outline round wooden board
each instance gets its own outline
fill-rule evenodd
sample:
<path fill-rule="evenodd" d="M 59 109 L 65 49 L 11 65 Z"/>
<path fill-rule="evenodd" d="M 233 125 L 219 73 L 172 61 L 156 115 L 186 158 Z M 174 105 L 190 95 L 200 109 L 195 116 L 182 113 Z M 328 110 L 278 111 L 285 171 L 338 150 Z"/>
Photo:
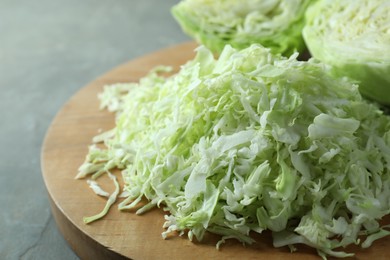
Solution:
<path fill-rule="evenodd" d="M 188 60 L 194 57 L 195 42 L 188 42 L 159 51 L 132 61 L 117 68 L 102 76 L 83 88 L 70 99 L 57 115 L 47 133 L 42 150 L 42 166 L 43 176 L 49 195 L 53 214 L 60 231 L 76 253 L 83 259 L 120 259 L 124 258 L 139 259 L 313 259 L 319 259 L 315 250 L 305 247 L 299 247 L 298 251 L 292 254 L 287 247 L 281 248 L 273 248 L 271 236 L 268 232 L 260 235 L 253 235 L 257 242 L 250 246 L 244 246 L 236 241 L 230 239 L 218 250 L 214 247 L 219 238 L 209 234 L 202 243 L 189 241 L 185 236 L 181 237 L 173 234 L 165 240 L 160 236 L 163 231 L 164 213 L 161 209 L 155 209 L 141 216 L 137 215 L 133 212 L 121 212 L 116 208 L 117 202 L 103 219 L 87 225 L 83 223 L 83 217 L 93 215 L 101 211 L 105 204 L 105 200 L 94 194 L 85 180 L 75 180 L 78 168 L 83 162 L 92 139 L 99 131 L 111 129 L 114 125 L 114 115 L 106 111 L 99 110 L 99 102 L 96 95 L 102 91 L 104 85 L 122 82 L 136 82 L 156 65 L 170 65 L 177 69 Z M 376 242 L 374 246 L 364 251 L 356 247 L 347 248 L 357 253 L 355 259 L 386 259 L 389 255 L 390 238 L 385 238 Z M 113 191 L 113 183 L 104 175 L 99 181 L 102 187 L 109 191 Z"/>

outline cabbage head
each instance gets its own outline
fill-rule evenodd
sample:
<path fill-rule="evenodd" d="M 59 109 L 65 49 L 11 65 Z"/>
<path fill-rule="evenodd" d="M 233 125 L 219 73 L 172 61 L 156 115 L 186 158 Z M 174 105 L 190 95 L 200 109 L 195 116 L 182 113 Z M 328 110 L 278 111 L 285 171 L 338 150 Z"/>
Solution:
<path fill-rule="evenodd" d="M 281 53 L 285 55 L 289 55 L 296 51 L 301 51 L 305 48 L 301 33 L 304 23 L 304 13 L 311 0 L 199 0 L 184 0 L 172 8 L 173 15 L 186 33 L 216 53 L 220 53 L 227 43 L 236 48 L 241 49 L 249 46 L 253 43 L 259 43 L 264 46 L 271 49 L 273 53 Z"/>
<path fill-rule="evenodd" d="M 321 0 L 314 4 L 307 10 L 306 17 L 306 24 L 303 30 L 303 35 L 307 46 L 312 56 L 332 66 L 334 75 L 339 76 L 345 76 L 349 77 L 359 84 L 361 93 L 366 97 L 386 105 L 390 105 L 390 1 L 376 0 L 346 0 L 342 1 L 326 0 Z"/>

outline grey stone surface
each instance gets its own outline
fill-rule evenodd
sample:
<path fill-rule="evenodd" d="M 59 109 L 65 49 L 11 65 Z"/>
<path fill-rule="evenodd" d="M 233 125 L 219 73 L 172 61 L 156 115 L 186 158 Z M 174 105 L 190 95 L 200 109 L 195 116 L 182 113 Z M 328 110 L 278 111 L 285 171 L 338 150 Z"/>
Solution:
<path fill-rule="evenodd" d="M 113 1 L 101 0 L 34 0 L 0 0 L 0 193 L 0 259 L 78 259 L 61 235 L 51 214 L 47 195 L 41 173 L 40 162 L 40 152 L 44 136 L 54 116 L 74 93 L 101 74 L 122 63 L 155 50 L 188 40 L 170 14 L 170 8 L 179 0 L 117 0 Z"/>

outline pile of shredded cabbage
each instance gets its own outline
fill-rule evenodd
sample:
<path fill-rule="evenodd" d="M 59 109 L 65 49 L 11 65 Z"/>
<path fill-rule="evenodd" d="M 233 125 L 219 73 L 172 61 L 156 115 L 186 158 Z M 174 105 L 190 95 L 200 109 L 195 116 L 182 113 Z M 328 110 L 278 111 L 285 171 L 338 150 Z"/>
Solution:
<path fill-rule="evenodd" d="M 305 244 L 317 249 L 321 256 L 343 257 L 353 255 L 337 249 L 354 243 L 368 248 L 374 241 L 390 233 L 378 221 L 390 212 L 390 119 L 375 105 L 363 100 L 356 86 L 345 80 L 332 78 L 325 66 L 314 61 L 302 62 L 296 60 L 297 54 L 287 58 L 271 54 L 270 50 L 256 44 L 239 51 L 227 45 L 217 60 L 206 47 L 198 47 L 196 58 L 183 65 L 179 72 L 167 78 L 158 75 L 159 67 L 137 83 L 108 85 L 100 96 L 102 107 L 117 112 L 115 129 L 95 137 L 94 142 L 104 142 L 106 149 L 93 144 L 77 177 L 82 178 L 92 174 L 93 179 L 107 172 L 116 185 L 116 190 L 109 197 L 106 208 L 100 214 L 85 219 L 86 223 L 102 218 L 118 196 L 120 188 L 114 175 L 108 173 L 115 168 L 121 169 L 125 185 L 123 190 L 126 197 L 119 205 L 119 209 L 136 208 L 144 197 L 150 202 L 137 210 L 137 214 L 161 205 L 167 211 L 164 237 L 173 230 L 201 241 L 206 231 L 222 235 L 217 247 L 227 239 L 235 239 L 248 244 L 255 242 L 249 232 L 273 231 L 274 247 L 288 246 L 295 251 L 294 244 Z M 90 186 L 98 193 L 106 195 L 93 180 Z"/>
<path fill-rule="evenodd" d="M 302 36 L 302 29 L 304 25 L 304 16 L 306 9 L 313 0 L 201 0 L 182 0 L 172 8 L 172 13 L 184 32 L 216 53 L 220 53 L 226 44 L 240 49 L 248 47 L 255 42 L 271 49 L 273 53 L 280 53 L 286 55 L 290 55 L 296 51 L 302 51 L 305 45 Z"/>

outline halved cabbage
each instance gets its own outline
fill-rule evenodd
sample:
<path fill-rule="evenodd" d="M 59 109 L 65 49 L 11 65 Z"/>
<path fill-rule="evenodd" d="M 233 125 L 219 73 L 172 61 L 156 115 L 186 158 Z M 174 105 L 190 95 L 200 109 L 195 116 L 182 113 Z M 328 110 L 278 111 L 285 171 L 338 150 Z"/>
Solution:
<path fill-rule="evenodd" d="M 376 0 L 346 0 L 342 1 L 326 0 L 321 0 L 310 7 L 307 12 L 306 17 L 306 24 L 303 30 L 303 36 L 312 56 L 332 66 L 333 72 L 336 76 L 347 76 L 354 80 L 360 85 L 359 89 L 364 96 L 384 104 L 390 105 L 390 1 Z"/>
<path fill-rule="evenodd" d="M 296 51 L 301 51 L 305 48 L 301 33 L 304 23 L 304 13 L 311 0 L 214 0 L 185 0 L 173 7 L 172 11 L 173 15 L 179 23 L 185 32 L 216 53 L 220 53 L 226 44 L 229 44 L 236 48 L 241 49 L 247 47 L 253 43 L 259 43 L 266 47 L 271 48 L 273 53 L 281 53 L 285 55 L 289 55 Z"/>

